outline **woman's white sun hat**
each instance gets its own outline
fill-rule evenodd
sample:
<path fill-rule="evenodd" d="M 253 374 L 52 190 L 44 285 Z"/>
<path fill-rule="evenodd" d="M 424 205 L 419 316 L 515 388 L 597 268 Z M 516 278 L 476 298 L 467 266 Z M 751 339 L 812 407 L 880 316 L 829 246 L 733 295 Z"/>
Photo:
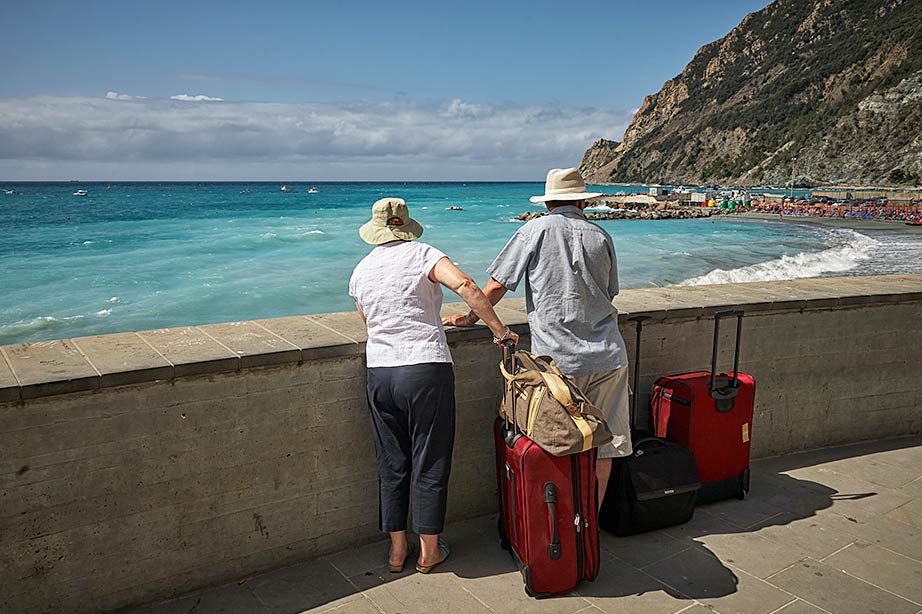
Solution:
<path fill-rule="evenodd" d="M 386 198 L 376 201 L 373 206 L 372 219 L 359 228 L 359 235 L 364 241 L 372 245 L 378 245 L 397 240 L 410 241 L 418 239 L 423 233 L 423 227 L 415 220 L 409 217 L 408 209 L 404 200 L 399 198 Z"/>
<path fill-rule="evenodd" d="M 582 200 L 602 196 L 602 193 L 586 193 L 586 185 L 577 168 L 568 168 L 566 169 L 552 169 L 548 172 L 546 180 L 545 194 L 541 196 L 534 196 L 529 199 L 534 203 L 552 201 L 571 201 Z"/>

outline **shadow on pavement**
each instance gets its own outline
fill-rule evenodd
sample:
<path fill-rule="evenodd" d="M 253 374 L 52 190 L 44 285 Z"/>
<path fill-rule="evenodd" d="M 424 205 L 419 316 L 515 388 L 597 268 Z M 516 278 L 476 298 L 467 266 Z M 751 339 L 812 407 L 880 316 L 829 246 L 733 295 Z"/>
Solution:
<path fill-rule="evenodd" d="M 810 523 L 795 523 L 815 516 L 835 505 L 874 506 L 878 492 L 842 492 L 821 483 L 787 474 L 801 469 L 826 475 L 822 464 L 921 444 L 918 437 L 866 443 L 758 460 L 753 465 L 751 494 L 744 500 L 729 500 L 699 507 L 690 523 L 650 533 L 623 538 L 603 533 L 600 537 L 602 563 L 599 577 L 593 582 L 582 582 L 573 594 L 552 600 L 630 598 L 640 599 L 638 611 L 646 611 L 646 600 L 667 601 L 707 600 L 740 593 L 746 596 L 746 585 L 784 569 L 804 556 L 798 540 L 804 535 L 809 540 L 822 531 Z M 386 565 L 388 543 L 383 541 L 361 546 L 186 597 L 145 610 L 145 614 L 174 614 L 178 612 L 267 612 L 283 614 L 326 609 L 367 597 L 379 608 L 389 612 L 388 603 L 402 611 L 425 611 L 435 600 L 462 604 L 469 600 L 472 611 L 481 611 L 484 605 L 498 612 L 530 609 L 520 574 L 510 555 L 499 546 L 495 514 L 449 524 L 445 536 L 452 548 L 451 558 L 427 577 L 416 573 L 412 558 L 402 573 L 390 574 Z M 779 526 L 791 534 L 778 538 Z M 843 513 L 845 521 L 859 522 Z"/>

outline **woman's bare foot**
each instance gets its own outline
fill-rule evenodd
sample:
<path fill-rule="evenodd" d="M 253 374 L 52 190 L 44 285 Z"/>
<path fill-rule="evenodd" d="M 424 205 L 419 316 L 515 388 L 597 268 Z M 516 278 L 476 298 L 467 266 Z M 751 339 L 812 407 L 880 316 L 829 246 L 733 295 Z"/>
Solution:
<path fill-rule="evenodd" d="M 388 561 L 389 568 L 402 568 L 409 552 L 406 531 L 390 532 L 391 544 Z"/>
<path fill-rule="evenodd" d="M 418 559 L 416 569 L 424 573 L 428 573 L 431 569 L 444 561 L 447 557 L 449 552 L 448 547 L 437 535 L 420 535 L 420 539 L 421 551 Z"/>

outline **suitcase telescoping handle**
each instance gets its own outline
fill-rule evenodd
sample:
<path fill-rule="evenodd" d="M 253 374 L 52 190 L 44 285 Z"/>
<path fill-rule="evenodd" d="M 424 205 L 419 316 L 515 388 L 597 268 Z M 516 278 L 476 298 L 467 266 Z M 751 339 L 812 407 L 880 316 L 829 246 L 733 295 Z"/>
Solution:
<path fill-rule="evenodd" d="M 519 435 L 516 431 L 516 395 L 512 383 L 505 381 L 505 385 L 507 388 L 511 401 L 512 421 L 510 426 L 508 411 L 505 416 L 505 427 L 504 440 L 509 449 L 513 448 Z M 509 342 L 502 344 L 503 356 L 503 365 L 507 372 L 511 375 L 515 374 L 516 368 L 515 356 L 516 346 L 514 343 Z"/>
<path fill-rule="evenodd" d="M 638 316 L 628 320 L 636 323 L 636 336 L 634 362 L 633 391 L 633 399 L 629 419 L 629 426 L 632 432 L 635 428 L 635 418 L 639 394 L 640 359 L 641 345 L 642 327 L 644 321 L 650 319 L 650 316 Z"/>
<path fill-rule="evenodd" d="M 735 398 L 739 391 L 739 380 L 738 376 L 741 342 L 742 319 L 744 314 L 743 310 L 732 310 L 715 313 L 712 359 L 709 388 L 711 397 L 715 399 L 718 411 L 725 412 L 730 411 L 733 407 Z M 737 317 L 734 361 L 732 382 L 728 385 L 718 388 L 716 384 L 717 366 L 717 360 L 719 345 L 719 332 L 720 320 L 725 317 Z"/>
<path fill-rule="evenodd" d="M 558 522 L 557 510 L 556 506 L 557 500 L 557 489 L 555 484 L 551 482 L 547 482 L 544 486 L 544 499 L 549 509 L 551 517 L 550 539 L 548 549 L 550 560 L 558 560 L 561 555 L 561 550 L 557 526 Z"/>
<path fill-rule="evenodd" d="M 502 345 L 503 355 L 503 360 L 507 371 L 510 375 L 515 373 L 515 361 L 514 357 L 516 350 L 516 345 L 510 342 L 506 342 Z"/>

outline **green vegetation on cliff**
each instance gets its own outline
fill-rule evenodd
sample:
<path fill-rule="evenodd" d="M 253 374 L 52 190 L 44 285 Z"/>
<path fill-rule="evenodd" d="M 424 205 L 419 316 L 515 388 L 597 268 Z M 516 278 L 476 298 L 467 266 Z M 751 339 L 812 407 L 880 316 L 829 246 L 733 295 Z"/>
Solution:
<path fill-rule="evenodd" d="M 922 0 L 777 0 L 761 11 L 748 15 L 728 36 L 702 47 L 680 75 L 665 83 L 661 91 L 646 98 L 618 146 L 607 140 L 586 151 L 582 169 L 590 181 L 657 181 L 667 183 L 786 183 L 792 178 L 797 183 L 920 183 L 922 173 Z"/>

